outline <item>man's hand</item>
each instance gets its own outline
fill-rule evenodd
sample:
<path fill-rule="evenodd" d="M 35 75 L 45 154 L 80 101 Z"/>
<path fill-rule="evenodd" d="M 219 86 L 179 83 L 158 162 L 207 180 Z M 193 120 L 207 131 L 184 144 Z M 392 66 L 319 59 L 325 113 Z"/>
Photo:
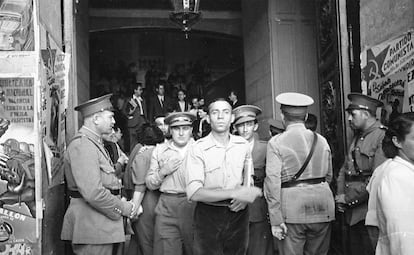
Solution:
<path fill-rule="evenodd" d="M 246 208 L 247 204 L 248 203 L 242 202 L 234 199 L 231 201 L 231 205 L 229 207 L 230 210 L 234 212 L 237 212 L 242 210 Z"/>
<path fill-rule="evenodd" d="M 165 177 L 166 176 L 171 174 L 178 170 L 178 169 L 182 163 L 182 160 L 181 160 L 177 158 L 170 158 L 167 162 L 160 170 L 160 174 Z"/>
<path fill-rule="evenodd" d="M 272 235 L 278 239 L 279 240 L 283 240 L 287 235 L 288 228 L 287 227 L 285 224 L 286 223 L 282 223 L 278 226 L 273 226 L 271 227 L 272 233 Z"/>
<path fill-rule="evenodd" d="M 243 186 L 241 187 L 236 189 L 233 194 L 233 200 L 246 203 L 253 203 L 256 198 L 262 196 L 262 192 L 260 188 L 252 186 L 252 187 Z"/>
<path fill-rule="evenodd" d="M 122 165 L 123 165 L 127 164 L 128 160 L 128 158 L 123 152 L 119 157 L 117 161 L 119 163 Z"/>
<path fill-rule="evenodd" d="M 335 198 L 335 202 L 337 207 L 337 211 L 342 213 L 346 210 L 346 206 L 345 195 L 343 194 L 339 194 L 341 195 L 336 195 Z"/>

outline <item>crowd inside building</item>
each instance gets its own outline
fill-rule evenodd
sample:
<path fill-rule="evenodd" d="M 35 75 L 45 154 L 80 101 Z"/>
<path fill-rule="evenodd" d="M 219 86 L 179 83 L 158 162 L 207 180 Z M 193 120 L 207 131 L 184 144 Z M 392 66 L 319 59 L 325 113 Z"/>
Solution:
<path fill-rule="evenodd" d="M 317 132 L 317 118 L 307 110 L 315 102 L 311 97 L 298 93 L 282 93 L 275 98 L 280 107 L 282 121 L 270 119 L 268 128 L 272 139 L 262 142 L 257 134 L 258 118 L 262 111 L 259 107 L 240 102 L 235 91 L 230 91 L 221 98 L 205 101 L 201 80 L 183 78 L 179 67 L 165 79 L 154 78 L 152 71 L 146 73 L 146 83 L 133 82 L 126 88 L 113 86 L 111 91 L 104 90 L 98 93 L 113 93 L 93 99 L 74 108 L 84 116 L 84 124 L 68 147 L 66 160 L 70 166 L 66 173 L 71 201 L 64 220 L 62 239 L 71 241 L 75 254 L 156 254 L 198 255 L 205 254 L 329 254 L 332 228 L 332 223 L 340 212 L 349 232 L 346 254 L 409 254 L 414 251 L 412 226 L 403 223 L 403 219 L 411 220 L 412 205 L 411 186 L 404 177 L 411 177 L 413 171 L 412 138 L 414 118 L 411 113 L 395 116 L 386 129 L 376 117 L 377 108 L 383 103 L 364 94 L 352 93 L 347 96 L 351 102 L 346 109 L 350 125 L 355 132 L 348 154 L 338 176 L 333 175 L 331 149 L 326 139 Z M 99 233 L 105 235 L 108 225 L 113 234 L 97 239 Z M 132 235 L 127 247 L 124 242 L 126 232 Z M 336 177 L 337 189 L 333 191 L 330 184 Z M 94 226 L 84 220 L 94 217 Z M 131 75 L 135 66 L 130 65 Z"/>

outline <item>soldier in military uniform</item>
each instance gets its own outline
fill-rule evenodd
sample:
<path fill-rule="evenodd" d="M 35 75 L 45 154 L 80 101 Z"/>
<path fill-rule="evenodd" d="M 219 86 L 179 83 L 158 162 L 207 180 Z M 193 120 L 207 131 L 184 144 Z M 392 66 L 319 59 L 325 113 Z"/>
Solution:
<path fill-rule="evenodd" d="M 274 137 L 268 142 L 266 160 L 266 175 L 264 185 L 265 196 L 267 200 L 272 233 L 278 240 L 277 244 L 280 254 L 293 254 L 326 255 L 329 247 L 331 228 L 330 222 L 334 220 L 334 198 L 329 186 L 332 176 L 331 151 L 326 139 L 320 135 L 306 128 L 304 123 L 307 116 L 307 107 L 314 103 L 311 97 L 297 93 L 282 93 L 276 97 L 276 101 L 281 104 L 282 120 L 287 128 L 284 132 Z"/>
<path fill-rule="evenodd" d="M 382 141 L 385 134 L 385 128 L 376 118 L 376 108 L 382 106 L 382 102 L 368 96 L 357 93 L 352 93 L 347 96 L 351 102 L 347 109 L 349 115 L 348 119 L 351 127 L 355 130 L 355 135 L 351 143 L 347 157 L 345 162 L 339 173 L 337 181 L 337 194 L 335 199 L 337 204 L 338 210 L 345 213 L 345 218 L 346 224 L 350 226 L 350 232 L 349 236 L 350 240 L 350 254 L 374 254 L 376 248 L 371 245 L 370 236 L 364 223 L 367 211 L 368 191 L 367 193 L 366 186 L 375 168 L 386 160 L 382 150 Z M 378 234 L 372 233 L 373 239 Z"/>
<path fill-rule="evenodd" d="M 84 124 L 69 144 L 65 156 L 65 175 L 70 203 L 64 217 L 61 239 L 71 241 L 74 254 L 88 254 L 113 255 L 114 245 L 125 241 L 125 235 L 123 223 L 123 217 L 135 217 L 137 212 L 136 207 L 132 202 L 121 199 L 120 194 L 121 183 L 115 174 L 113 163 L 105 150 L 102 140 L 102 135 L 111 133 L 115 122 L 113 117 L 112 106 L 109 99 L 111 94 L 88 101 L 76 107 L 75 110 L 80 112 L 84 119 Z"/>
<path fill-rule="evenodd" d="M 262 189 L 265 176 L 266 150 L 267 143 L 256 139 L 254 135 L 258 128 L 257 115 L 261 114 L 262 110 L 258 107 L 253 105 L 243 105 L 234 109 L 233 111 L 235 118 L 234 125 L 236 130 L 239 135 L 247 140 L 251 149 L 254 169 L 254 185 Z M 267 204 L 264 197 L 260 197 L 253 202 L 249 207 L 249 242 L 247 254 L 252 255 L 269 255 L 273 254 L 273 237 L 271 233 L 271 229 L 267 215 Z"/>

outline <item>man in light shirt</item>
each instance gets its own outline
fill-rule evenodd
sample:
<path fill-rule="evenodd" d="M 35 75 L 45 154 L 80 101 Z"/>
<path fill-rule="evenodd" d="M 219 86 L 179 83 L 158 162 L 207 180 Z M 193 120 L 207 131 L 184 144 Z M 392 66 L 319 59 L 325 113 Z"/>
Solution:
<path fill-rule="evenodd" d="M 154 255 L 175 254 L 180 255 L 184 254 L 188 255 L 192 255 L 192 223 L 193 205 L 188 202 L 185 192 L 185 180 L 182 162 L 186 155 L 189 145 L 194 141 L 191 137 L 192 129 L 192 123 L 196 117 L 192 114 L 187 112 L 177 112 L 169 114 L 165 119 L 165 122 L 169 127 L 172 138 L 164 143 L 157 145 L 152 154 L 150 169 L 146 177 L 146 185 L 151 190 L 156 190 L 158 189 L 162 192 L 155 210 L 156 216 L 155 222 L 154 245 Z"/>
<path fill-rule="evenodd" d="M 198 140 L 190 147 L 184 164 L 185 168 L 187 186 L 186 190 L 188 199 L 197 203 L 194 215 L 194 255 L 209 254 L 246 254 L 248 241 L 248 227 L 249 215 L 245 205 L 253 202 L 256 198 L 262 195 L 261 189 L 251 185 L 251 175 L 253 175 L 250 144 L 243 138 L 229 134 L 230 126 L 234 119 L 231 105 L 224 99 L 215 99 L 209 106 L 207 119 L 212 129 L 211 133 L 205 137 Z"/>

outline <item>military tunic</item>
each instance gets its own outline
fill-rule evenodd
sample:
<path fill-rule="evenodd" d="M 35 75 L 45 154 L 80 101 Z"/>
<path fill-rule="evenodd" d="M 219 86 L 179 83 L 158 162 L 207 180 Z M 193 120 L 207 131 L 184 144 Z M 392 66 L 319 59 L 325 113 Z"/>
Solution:
<path fill-rule="evenodd" d="M 63 224 L 61 236 L 62 240 L 69 240 L 74 244 L 107 244 L 125 242 L 125 237 L 122 216 L 129 213 L 131 206 L 128 202 L 122 200 L 117 196 L 112 194 L 110 190 L 120 190 L 120 181 L 115 174 L 115 170 L 109 157 L 106 153 L 101 139 L 98 134 L 83 126 L 68 147 L 65 156 L 65 175 L 68 189 L 72 191 L 78 191 L 82 198 L 71 198 L 69 206 L 65 214 Z"/>
<path fill-rule="evenodd" d="M 337 195 L 345 194 L 345 201 L 349 207 L 346 211 L 346 220 L 348 225 L 352 226 L 365 219 L 367 211 L 368 191 L 367 193 L 366 186 L 370 177 L 376 167 L 383 163 L 386 159 L 382 150 L 382 141 L 385 135 L 386 128 L 378 121 L 369 128 L 360 134 L 356 134 L 352 141 L 346 160 L 343 166 L 340 170 L 337 181 Z"/>
<path fill-rule="evenodd" d="M 249 207 L 249 244 L 247 253 L 252 255 L 273 254 L 273 238 L 270 224 L 268 220 L 268 210 L 266 201 L 264 197 L 259 197 Z M 263 189 L 263 184 L 265 176 L 266 152 L 267 142 L 255 140 L 254 141 L 252 152 L 252 156 L 254 168 L 254 185 Z"/>

